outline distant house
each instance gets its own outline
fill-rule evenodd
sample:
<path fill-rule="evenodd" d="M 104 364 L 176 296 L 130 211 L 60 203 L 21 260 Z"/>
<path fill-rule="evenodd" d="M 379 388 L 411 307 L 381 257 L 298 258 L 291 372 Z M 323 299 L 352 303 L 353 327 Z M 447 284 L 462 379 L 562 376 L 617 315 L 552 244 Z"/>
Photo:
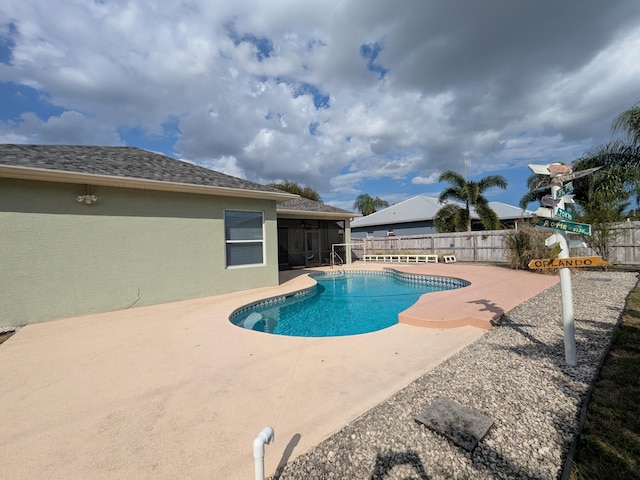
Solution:
<path fill-rule="evenodd" d="M 350 242 L 350 219 L 355 214 L 312 202 L 308 203 L 289 193 L 133 147 L 58 146 L 48 145 L 0 145 L 0 292 L 0 326 L 15 326 L 68 316 L 153 304 L 275 285 L 279 282 L 279 269 L 300 265 L 311 266 L 327 263 L 332 243 Z"/>
<path fill-rule="evenodd" d="M 419 235 L 438 233 L 433 224 L 433 220 L 437 213 L 443 205 L 435 198 L 424 195 L 418 195 L 367 216 L 354 219 L 351 223 L 351 230 L 352 238 L 357 239 L 369 237 Z M 519 220 L 533 217 L 533 213 L 501 202 L 489 202 L 489 206 L 494 210 L 500 219 L 501 224 L 507 228 L 512 228 Z M 478 215 L 472 210 L 472 219 L 479 219 Z"/>

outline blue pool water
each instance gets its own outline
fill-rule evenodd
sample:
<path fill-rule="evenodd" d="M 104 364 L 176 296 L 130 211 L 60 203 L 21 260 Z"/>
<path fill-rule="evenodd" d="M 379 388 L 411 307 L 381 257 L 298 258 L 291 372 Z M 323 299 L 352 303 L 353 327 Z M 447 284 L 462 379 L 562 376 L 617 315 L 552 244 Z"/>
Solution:
<path fill-rule="evenodd" d="M 233 324 L 245 328 L 280 335 L 312 337 L 343 336 L 367 333 L 383 329 L 398 323 L 398 314 L 412 305 L 425 293 L 462 287 L 469 284 L 463 280 L 431 276 L 402 274 L 392 271 L 379 272 L 335 273 L 317 275 L 313 277 L 318 283 L 316 287 L 288 296 L 265 300 L 238 310 L 230 317 Z"/>

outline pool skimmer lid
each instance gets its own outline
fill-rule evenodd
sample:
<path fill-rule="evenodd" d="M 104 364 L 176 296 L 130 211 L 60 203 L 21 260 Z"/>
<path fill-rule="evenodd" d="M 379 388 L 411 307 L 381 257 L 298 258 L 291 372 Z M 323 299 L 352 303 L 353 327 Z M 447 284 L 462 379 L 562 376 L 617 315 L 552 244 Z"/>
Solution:
<path fill-rule="evenodd" d="M 436 432 L 446 437 L 455 444 L 468 451 L 473 451 L 479 442 L 486 434 L 494 422 L 492 419 L 475 411 L 448 398 L 442 397 L 438 397 L 432 404 L 419 415 L 415 417 L 415 420 L 425 425 Z"/>

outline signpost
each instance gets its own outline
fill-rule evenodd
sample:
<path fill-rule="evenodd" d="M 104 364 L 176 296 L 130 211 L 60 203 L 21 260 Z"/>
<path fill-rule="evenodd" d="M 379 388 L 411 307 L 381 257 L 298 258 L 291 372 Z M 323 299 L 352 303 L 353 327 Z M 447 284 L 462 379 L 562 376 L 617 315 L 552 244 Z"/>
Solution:
<path fill-rule="evenodd" d="M 601 167 L 574 172 L 571 166 L 558 163 L 554 163 L 546 165 L 529 165 L 529 169 L 535 174 L 548 176 L 535 185 L 535 189 L 547 187 L 551 187 L 551 195 L 545 195 L 541 201 L 541 207 L 535 212 L 539 217 L 537 228 L 554 232 L 545 242 L 546 246 L 552 248 L 552 256 L 557 254 L 557 258 L 533 260 L 529 263 L 529 268 L 535 269 L 542 268 L 559 268 L 562 303 L 565 357 L 566 363 L 570 366 L 576 366 L 576 349 L 573 300 L 570 268 L 608 265 L 599 257 L 569 257 L 569 246 L 580 242 L 568 242 L 567 233 L 572 233 L 585 236 L 591 236 L 591 225 L 574 222 L 573 214 L 565 209 L 565 204 L 574 203 L 572 193 L 574 188 L 572 180 L 586 176 L 598 170 Z"/>

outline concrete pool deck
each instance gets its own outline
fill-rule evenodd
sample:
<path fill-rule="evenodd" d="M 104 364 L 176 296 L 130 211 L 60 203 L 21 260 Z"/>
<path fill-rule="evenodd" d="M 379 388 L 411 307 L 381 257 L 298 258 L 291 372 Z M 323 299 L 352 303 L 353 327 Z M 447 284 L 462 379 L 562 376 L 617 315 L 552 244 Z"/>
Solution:
<path fill-rule="evenodd" d="M 178 302 L 57 320 L 24 327 L 0 347 L 0 478 L 98 479 L 253 478 L 252 440 L 267 424 L 275 428 L 275 443 L 266 446 L 265 473 L 272 476 L 280 463 L 296 457 L 480 337 L 485 331 L 472 325 L 453 328 L 424 328 L 403 324 L 365 335 L 327 338 L 292 338 L 253 332 L 233 326 L 227 318 L 238 307 L 260 299 L 294 291 L 314 284 L 302 271 L 281 272 L 281 286 Z M 357 263 L 351 269 L 376 269 L 391 267 L 403 271 L 457 277 L 471 281 L 473 285 L 457 290 L 430 294 L 409 310 L 406 318 L 437 321 L 475 319 L 485 323 L 558 282 L 558 277 L 472 264 L 385 265 Z"/>

